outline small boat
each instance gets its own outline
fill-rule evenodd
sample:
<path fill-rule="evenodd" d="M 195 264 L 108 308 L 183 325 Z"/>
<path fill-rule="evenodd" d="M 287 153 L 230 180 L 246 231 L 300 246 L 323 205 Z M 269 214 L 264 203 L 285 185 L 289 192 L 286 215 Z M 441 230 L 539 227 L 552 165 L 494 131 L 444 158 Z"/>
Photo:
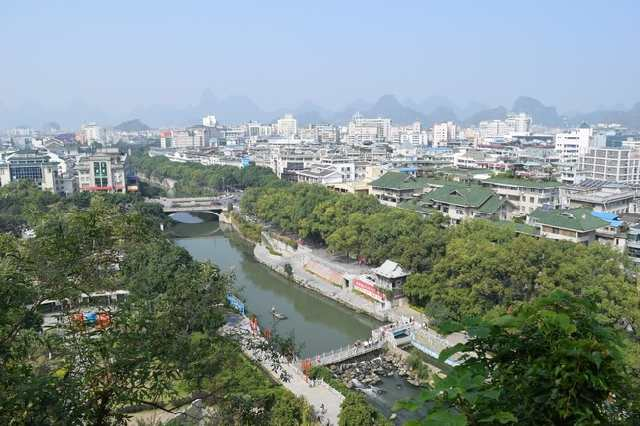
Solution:
<path fill-rule="evenodd" d="M 287 317 L 285 314 L 279 312 L 274 308 L 276 307 L 272 307 L 272 310 L 271 310 L 273 317 L 279 320 L 283 320 L 288 318 Z"/>

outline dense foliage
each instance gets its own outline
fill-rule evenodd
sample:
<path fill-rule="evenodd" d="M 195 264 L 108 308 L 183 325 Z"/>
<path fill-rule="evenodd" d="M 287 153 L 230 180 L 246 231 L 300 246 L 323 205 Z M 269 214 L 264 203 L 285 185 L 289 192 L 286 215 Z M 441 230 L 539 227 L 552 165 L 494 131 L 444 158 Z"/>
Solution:
<path fill-rule="evenodd" d="M 138 152 L 131 157 L 132 164 L 136 169 L 139 175 L 160 180 L 167 178 L 177 181 L 174 189 L 177 196 L 205 196 L 214 195 L 222 191 L 240 190 L 252 186 L 259 186 L 276 182 L 277 178 L 270 169 L 261 167 L 252 166 L 241 168 L 230 166 L 207 166 L 196 163 L 185 163 L 173 162 L 162 156 L 151 157 L 142 152 Z"/>
<path fill-rule="evenodd" d="M 413 272 L 403 289 L 413 304 L 423 309 L 432 320 L 431 326 L 438 327 L 442 322 L 473 317 L 492 317 L 560 288 L 580 297 L 590 297 L 595 303 L 594 316 L 601 324 L 630 330 L 625 353 L 634 367 L 640 368 L 640 359 L 637 338 L 640 327 L 640 298 L 637 286 L 626 256 L 603 245 L 593 244 L 588 246 L 535 238 L 515 233 L 515 228 L 482 220 L 471 220 L 454 227 L 443 228 L 441 216 L 426 219 L 413 212 L 381 206 L 372 196 L 338 194 L 318 186 L 295 184 L 247 189 L 241 203 L 242 212 L 272 225 L 279 230 L 311 242 L 325 245 L 329 251 L 377 265 L 389 257 Z"/>
<path fill-rule="evenodd" d="M 243 213 L 272 224 L 282 231 L 294 234 L 308 242 L 325 244 L 329 250 L 337 254 L 360 259 L 371 264 L 378 264 L 389 258 L 396 260 L 408 268 L 414 270 L 425 270 L 431 267 L 432 260 L 438 257 L 444 246 L 444 235 L 439 225 L 442 217 L 437 217 L 427 222 L 416 213 L 382 206 L 371 196 L 339 194 L 322 187 L 300 184 L 279 187 L 251 188 L 246 190 L 241 202 L 241 209 Z"/>
<path fill-rule="evenodd" d="M 281 424 L 284 415 L 291 424 L 305 424 L 310 415 L 308 406 L 275 383 L 241 354 L 236 341 L 219 335 L 217 331 L 223 321 L 225 296 L 230 280 L 213 265 L 194 261 L 185 250 L 175 245 L 158 232 L 158 208 L 141 203 L 133 196 L 97 195 L 82 194 L 69 200 L 42 193 L 24 182 L 0 188 L 0 214 L 24 221 L 18 227 L 0 235 L 0 411 L 0 424 L 121 424 L 126 420 L 125 407 L 146 405 L 173 409 L 172 400 L 190 401 L 198 396 L 213 404 L 223 424 Z M 80 293 L 120 289 L 128 290 L 130 295 L 111 310 L 111 322 L 105 327 L 88 326 L 71 320 Z M 44 329 L 40 307 L 45 300 L 65 301 L 59 325 Z M 26 227 L 35 231 L 30 239 L 18 236 Z"/>
<path fill-rule="evenodd" d="M 626 366 L 621 352 L 622 340 L 614 329 L 602 325 L 592 314 L 596 308 L 589 298 L 577 298 L 564 290 L 555 290 L 548 295 L 522 305 L 512 312 L 487 321 L 466 321 L 454 330 L 465 328 L 470 336 L 470 340 L 441 354 L 442 360 L 458 350 L 469 355 L 463 364 L 454 368 L 445 379 L 437 379 L 434 387 L 423 394 L 421 400 L 433 404 L 425 422 L 419 424 L 436 425 L 520 424 L 525 425 L 551 425 L 638 424 L 640 417 L 638 390 L 633 383 L 634 372 Z M 404 407 L 415 408 L 422 404 L 408 403 Z"/>
<path fill-rule="evenodd" d="M 309 241 L 323 243 L 332 252 L 358 258 L 376 266 L 389 257 L 413 272 L 405 286 L 405 292 L 416 305 L 424 307 L 437 322 L 484 315 L 496 308 L 504 308 L 548 293 L 555 288 L 564 288 L 578 295 L 591 295 L 597 300 L 599 319 L 610 324 L 632 325 L 635 330 L 640 329 L 640 301 L 636 285 L 621 266 L 627 262 L 622 254 L 598 244 L 587 246 L 535 238 L 516 234 L 514 228 L 481 220 L 467 221 L 458 226 L 444 229 L 440 217 L 425 219 L 416 213 L 382 206 L 371 196 L 338 194 L 317 186 L 297 184 L 288 186 L 253 188 L 246 190 L 241 203 L 242 212 Z"/>

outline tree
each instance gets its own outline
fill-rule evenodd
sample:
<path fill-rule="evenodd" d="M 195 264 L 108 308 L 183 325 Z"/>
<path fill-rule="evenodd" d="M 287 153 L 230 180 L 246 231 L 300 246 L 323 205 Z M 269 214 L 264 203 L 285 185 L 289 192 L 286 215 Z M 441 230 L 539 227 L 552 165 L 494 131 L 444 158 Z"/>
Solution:
<path fill-rule="evenodd" d="M 547 295 L 517 308 L 510 314 L 505 314 L 488 321 L 469 320 L 450 330 L 466 329 L 471 336 L 468 342 L 443 352 L 440 359 L 445 359 L 457 351 L 466 354 L 465 360 L 444 379 L 438 379 L 434 388 L 424 393 L 421 399 L 435 404 L 428 415 L 424 424 L 499 424 L 514 423 L 526 425 L 593 424 L 630 424 L 640 421 L 638 389 L 634 387 L 630 377 L 631 371 L 624 361 L 621 349 L 623 342 L 617 331 L 600 323 L 592 314 L 597 308 L 593 300 L 578 298 L 563 290 L 556 290 Z M 407 404 L 411 408 L 416 408 L 415 404 Z"/>
<path fill-rule="evenodd" d="M 390 425 L 390 422 L 386 419 L 368 403 L 363 395 L 357 392 L 349 392 L 342 403 L 339 418 L 339 426 L 383 426 Z"/>

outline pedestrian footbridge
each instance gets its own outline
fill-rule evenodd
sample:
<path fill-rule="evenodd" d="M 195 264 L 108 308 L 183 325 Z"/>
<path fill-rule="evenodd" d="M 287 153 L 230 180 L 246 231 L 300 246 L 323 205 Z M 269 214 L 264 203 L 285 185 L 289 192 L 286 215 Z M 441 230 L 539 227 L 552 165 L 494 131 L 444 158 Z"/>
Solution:
<path fill-rule="evenodd" d="M 438 359 L 440 352 L 450 346 L 446 339 L 429 330 L 425 330 L 418 324 L 412 321 L 386 325 L 372 331 L 372 337 L 368 341 L 360 342 L 341 348 L 317 355 L 306 360 L 309 364 L 324 366 L 341 363 L 382 349 L 387 344 L 393 346 L 410 345 L 433 358 Z M 455 355 L 443 362 L 450 366 L 457 366 L 462 361 Z"/>

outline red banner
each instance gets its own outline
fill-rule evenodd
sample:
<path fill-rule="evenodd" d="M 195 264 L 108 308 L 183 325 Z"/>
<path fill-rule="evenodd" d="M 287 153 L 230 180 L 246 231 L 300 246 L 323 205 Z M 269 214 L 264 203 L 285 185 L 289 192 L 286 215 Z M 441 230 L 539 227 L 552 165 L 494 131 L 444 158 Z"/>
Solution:
<path fill-rule="evenodd" d="M 353 279 L 353 287 L 359 291 L 379 301 L 385 301 L 386 297 L 384 293 L 377 288 L 374 283 L 359 278 Z"/>

